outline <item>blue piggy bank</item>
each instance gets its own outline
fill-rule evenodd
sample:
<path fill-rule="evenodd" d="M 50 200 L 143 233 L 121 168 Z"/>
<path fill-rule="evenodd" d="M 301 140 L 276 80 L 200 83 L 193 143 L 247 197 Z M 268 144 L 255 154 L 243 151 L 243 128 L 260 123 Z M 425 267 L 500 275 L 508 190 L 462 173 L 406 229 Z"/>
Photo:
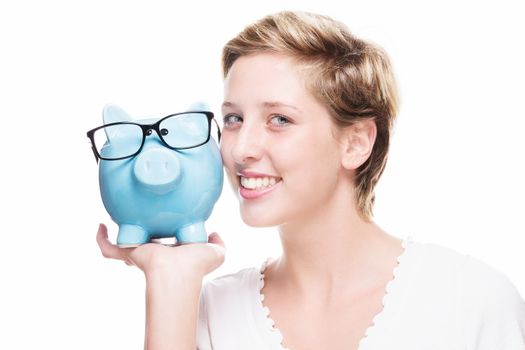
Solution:
<path fill-rule="evenodd" d="M 132 247 L 149 242 L 153 238 L 175 237 L 178 244 L 201 242 L 207 242 L 207 235 L 204 225 L 222 191 L 223 181 L 222 161 L 216 142 L 210 137 L 214 115 L 201 103 L 192 106 L 189 112 L 179 113 L 156 119 L 144 119 L 133 121 L 125 111 L 114 105 L 107 105 L 103 111 L 103 125 L 88 132 L 95 156 L 99 162 L 99 180 L 101 195 L 104 205 L 110 216 L 119 226 L 117 244 L 122 247 Z"/>

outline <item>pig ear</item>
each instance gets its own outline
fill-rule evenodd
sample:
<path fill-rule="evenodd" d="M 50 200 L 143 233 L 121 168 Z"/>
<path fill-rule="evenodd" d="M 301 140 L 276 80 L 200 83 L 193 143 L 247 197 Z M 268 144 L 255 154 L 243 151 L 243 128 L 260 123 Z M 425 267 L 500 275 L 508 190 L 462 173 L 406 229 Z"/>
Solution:
<path fill-rule="evenodd" d="M 132 119 L 126 111 L 125 111 L 121 108 L 115 105 L 109 104 L 104 107 L 103 112 L 103 121 L 104 125 L 111 123 L 118 122 L 122 122 L 131 121 Z"/>
<path fill-rule="evenodd" d="M 198 101 L 194 103 L 188 108 L 189 111 L 193 110 L 194 111 L 208 111 L 210 107 L 209 106 L 206 102 L 202 101 Z"/>
<path fill-rule="evenodd" d="M 108 104 L 104 107 L 103 112 L 103 121 L 104 125 L 117 122 L 123 122 L 132 121 L 132 119 L 127 112 L 126 112 L 121 108 L 115 105 Z M 117 136 L 117 134 L 121 134 L 127 130 L 125 127 L 116 127 L 118 126 L 110 128 L 105 128 L 106 135 L 108 140 L 110 140 Z"/>

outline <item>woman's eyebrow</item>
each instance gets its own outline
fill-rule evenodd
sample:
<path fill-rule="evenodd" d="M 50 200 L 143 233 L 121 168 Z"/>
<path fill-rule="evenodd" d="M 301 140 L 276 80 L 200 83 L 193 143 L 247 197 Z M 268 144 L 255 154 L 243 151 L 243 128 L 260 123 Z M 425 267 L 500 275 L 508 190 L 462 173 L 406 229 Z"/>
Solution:
<path fill-rule="evenodd" d="M 278 107 L 285 107 L 293 109 L 299 111 L 299 108 L 295 106 L 288 104 L 276 101 L 270 101 L 262 103 L 263 106 L 267 108 Z"/>
<path fill-rule="evenodd" d="M 235 108 L 238 106 L 235 103 L 227 101 L 224 101 L 222 104 L 222 108 L 229 107 Z"/>
<path fill-rule="evenodd" d="M 268 102 L 263 102 L 261 105 L 266 108 L 285 107 L 293 109 L 298 111 L 301 110 L 297 107 L 292 105 L 277 101 L 266 101 Z M 228 101 L 224 101 L 222 104 L 222 108 L 236 108 L 238 107 L 235 103 Z"/>

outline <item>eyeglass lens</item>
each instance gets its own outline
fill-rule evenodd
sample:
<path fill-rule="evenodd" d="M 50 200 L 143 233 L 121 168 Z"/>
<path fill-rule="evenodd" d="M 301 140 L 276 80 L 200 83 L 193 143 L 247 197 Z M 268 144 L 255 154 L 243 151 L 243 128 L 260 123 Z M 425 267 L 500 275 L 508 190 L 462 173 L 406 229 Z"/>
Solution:
<path fill-rule="evenodd" d="M 139 150 L 142 144 L 143 137 L 143 133 L 142 129 L 139 125 L 122 123 L 114 125 L 106 126 L 95 131 L 94 135 L 95 147 L 102 158 L 113 159 L 126 157 L 135 153 Z"/>
<path fill-rule="evenodd" d="M 174 116 L 164 119 L 159 126 L 163 140 L 171 147 L 176 148 L 186 148 L 202 144 L 207 140 L 209 132 L 209 122 L 207 116 L 201 113 L 192 113 Z"/>

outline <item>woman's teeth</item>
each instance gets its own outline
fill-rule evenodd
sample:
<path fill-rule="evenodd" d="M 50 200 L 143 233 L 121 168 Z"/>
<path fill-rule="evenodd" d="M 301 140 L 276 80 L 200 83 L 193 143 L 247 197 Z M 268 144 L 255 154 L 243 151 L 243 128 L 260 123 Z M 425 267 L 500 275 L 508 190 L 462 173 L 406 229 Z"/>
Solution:
<path fill-rule="evenodd" d="M 279 179 L 272 177 L 264 177 L 250 178 L 242 177 L 241 175 L 240 180 L 241 184 L 244 188 L 251 189 L 259 190 L 275 185 L 279 180 Z"/>

